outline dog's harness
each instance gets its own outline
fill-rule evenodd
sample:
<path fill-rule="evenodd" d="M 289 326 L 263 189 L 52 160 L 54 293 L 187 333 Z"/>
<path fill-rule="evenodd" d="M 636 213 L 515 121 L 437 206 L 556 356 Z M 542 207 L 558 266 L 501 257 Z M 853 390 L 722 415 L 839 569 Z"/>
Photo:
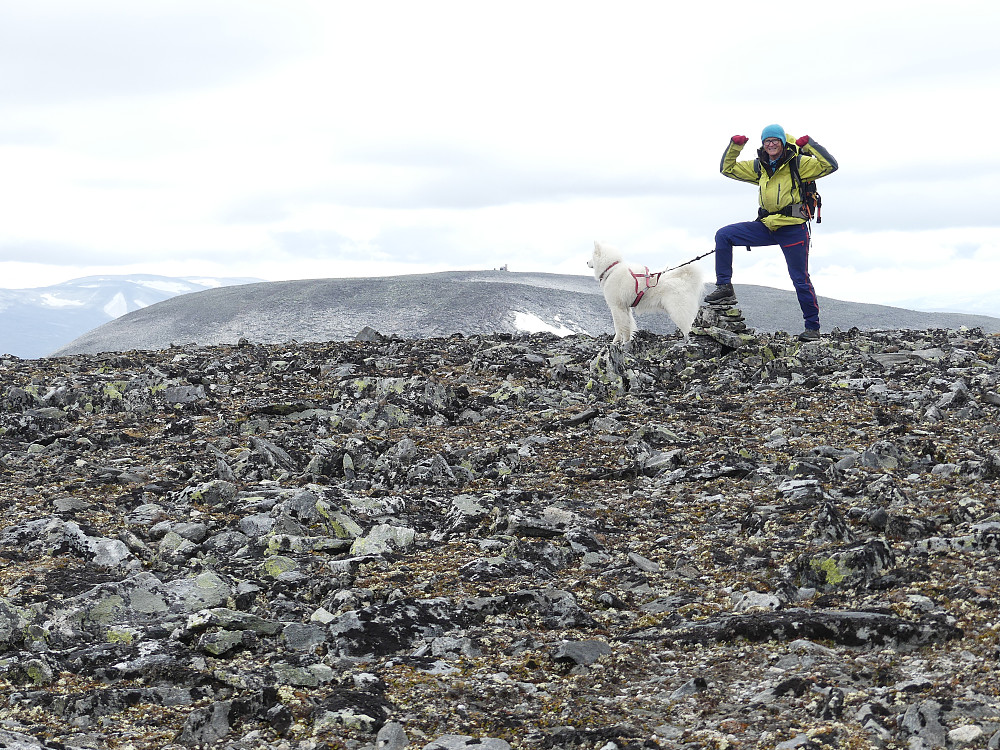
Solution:
<path fill-rule="evenodd" d="M 656 287 L 663 272 L 650 273 L 648 267 L 644 267 L 644 273 L 639 274 L 629 269 L 630 274 L 634 277 L 636 294 L 635 300 L 629 305 L 633 308 L 639 304 L 646 291 L 651 288 Z M 616 260 L 606 268 L 599 277 L 599 283 L 603 283 L 605 277 L 609 272 L 613 268 L 621 262 Z M 645 288 L 640 290 L 639 285 L 640 279 L 644 280 Z"/>

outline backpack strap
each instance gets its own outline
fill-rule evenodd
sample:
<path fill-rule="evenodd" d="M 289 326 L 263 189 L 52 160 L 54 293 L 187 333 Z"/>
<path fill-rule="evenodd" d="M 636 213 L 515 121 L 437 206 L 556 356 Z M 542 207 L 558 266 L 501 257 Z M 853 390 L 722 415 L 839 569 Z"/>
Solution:
<path fill-rule="evenodd" d="M 790 173 L 792 178 L 793 188 L 797 187 L 800 197 L 800 201 L 804 201 L 805 197 L 803 194 L 802 182 L 799 171 L 801 155 L 800 153 L 796 153 L 794 157 L 789 162 Z"/>

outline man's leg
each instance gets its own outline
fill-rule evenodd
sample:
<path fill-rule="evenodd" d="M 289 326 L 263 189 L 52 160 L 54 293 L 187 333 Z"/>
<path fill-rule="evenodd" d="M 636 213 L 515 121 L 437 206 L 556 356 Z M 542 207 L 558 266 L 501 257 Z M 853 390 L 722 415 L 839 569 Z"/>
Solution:
<path fill-rule="evenodd" d="M 806 329 L 818 331 L 820 327 L 818 301 L 808 271 L 809 237 L 807 227 L 804 224 L 779 228 L 775 233 L 779 240 L 786 262 L 789 275 L 793 283 L 804 319 Z"/>

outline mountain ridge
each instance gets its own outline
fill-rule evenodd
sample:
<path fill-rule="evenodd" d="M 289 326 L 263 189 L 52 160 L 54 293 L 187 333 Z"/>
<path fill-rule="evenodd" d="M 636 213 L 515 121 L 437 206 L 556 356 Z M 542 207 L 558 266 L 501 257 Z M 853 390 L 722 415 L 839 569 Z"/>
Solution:
<path fill-rule="evenodd" d="M 127 314 L 87 332 L 54 351 L 51 356 L 112 351 L 164 349 L 177 344 L 233 344 L 242 339 L 260 343 L 349 340 L 367 327 L 387 336 L 426 338 L 458 334 L 526 333 L 525 321 L 546 330 L 601 336 L 612 332 L 611 317 L 597 283 L 591 276 L 482 270 L 367 278 L 341 278 L 264 282 L 221 287 L 176 296 Z M 956 313 L 933 313 L 820 297 L 822 329 L 867 329 L 980 328 L 986 333 L 1000 333 L 1000 318 Z M 761 286 L 735 285 L 747 326 L 760 331 L 799 331 L 802 323 L 794 292 Z M 639 316 L 640 328 L 660 335 L 677 330 L 666 316 Z"/>

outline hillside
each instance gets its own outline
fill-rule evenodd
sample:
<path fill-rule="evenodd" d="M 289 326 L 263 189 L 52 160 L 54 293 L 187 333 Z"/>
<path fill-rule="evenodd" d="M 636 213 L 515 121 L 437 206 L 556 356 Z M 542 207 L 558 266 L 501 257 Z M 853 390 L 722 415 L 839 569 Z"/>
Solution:
<path fill-rule="evenodd" d="M 242 339 L 262 343 L 349 340 L 367 326 L 387 336 L 418 338 L 462 334 L 516 333 L 541 330 L 586 333 L 595 337 L 612 331 L 610 316 L 596 280 L 587 276 L 481 271 L 358 279 L 331 279 L 272 282 L 225 287 L 176 297 L 125 315 L 83 335 L 53 353 L 58 354 L 160 349 L 176 344 L 233 344 Z M 986 316 L 923 312 L 820 298 L 824 329 L 877 328 L 908 329 L 978 327 L 989 333 L 1000 331 L 1000 319 Z M 792 292 L 757 286 L 736 285 L 741 307 L 751 328 L 765 332 L 802 330 L 801 314 Z M 657 334 L 675 330 L 667 317 L 638 318 L 642 328 Z"/>
<path fill-rule="evenodd" d="M 88 331 L 129 312 L 138 310 L 174 296 L 234 284 L 247 283 L 258 279 L 211 278 L 201 277 L 181 278 L 142 274 L 125 276 L 89 276 L 43 287 L 27 289 L 0 289 L 0 354 L 12 354 L 24 358 L 45 356 Z"/>
<path fill-rule="evenodd" d="M 591 750 L 995 747 L 1000 740 L 998 607 L 1000 595 L 1000 337 L 956 330 L 847 330 L 806 345 L 785 334 L 727 335 L 714 325 L 690 339 L 642 334 L 626 352 L 589 336 L 497 334 L 342 342 L 180 346 L 156 351 L 0 361 L 0 693 L 0 746 L 25 750 L 116 747 L 317 750 Z"/>

